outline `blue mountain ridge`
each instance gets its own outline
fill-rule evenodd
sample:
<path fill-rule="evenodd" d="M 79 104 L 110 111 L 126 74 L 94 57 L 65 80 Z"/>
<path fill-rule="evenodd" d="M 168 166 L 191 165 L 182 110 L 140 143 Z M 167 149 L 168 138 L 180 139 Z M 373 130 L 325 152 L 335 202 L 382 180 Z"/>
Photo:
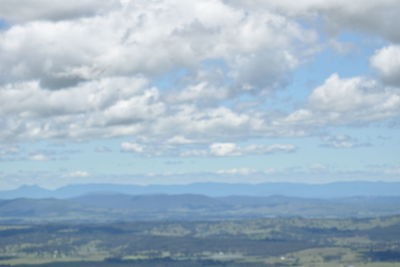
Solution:
<path fill-rule="evenodd" d="M 49 190 L 36 186 L 23 186 L 17 189 L 5 191 L 0 191 L 0 199 L 29 198 L 33 199 L 46 198 L 56 198 L 63 199 L 90 194 L 107 193 L 114 193 L 132 195 L 163 194 L 177 195 L 178 194 L 198 194 L 212 197 L 237 196 L 274 196 L 278 195 L 290 197 L 317 198 L 337 198 L 361 196 L 400 196 L 400 182 L 334 182 L 336 183 L 320 184 L 286 183 L 241 184 L 211 183 L 196 183 L 184 185 L 151 185 L 143 186 L 139 185 L 113 184 L 92 184 L 70 185 L 54 190 Z"/>

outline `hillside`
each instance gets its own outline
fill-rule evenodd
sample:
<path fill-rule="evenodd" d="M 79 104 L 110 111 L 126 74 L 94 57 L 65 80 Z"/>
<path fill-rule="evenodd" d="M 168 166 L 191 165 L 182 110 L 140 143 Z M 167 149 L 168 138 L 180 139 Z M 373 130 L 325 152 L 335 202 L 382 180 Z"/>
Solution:
<path fill-rule="evenodd" d="M 298 217 L 321 218 L 343 218 L 356 217 L 360 218 L 393 215 L 399 214 L 400 206 L 400 197 L 360 197 L 329 199 L 320 199 L 285 197 L 281 196 L 261 197 L 242 196 L 214 197 L 188 194 L 180 195 L 143 195 L 135 196 L 120 194 L 92 194 L 68 199 L 34 199 L 20 198 L 12 200 L 0 200 L 0 223 L 55 222 L 103 222 L 157 220 L 202 220 L 235 219 L 273 217 Z"/>

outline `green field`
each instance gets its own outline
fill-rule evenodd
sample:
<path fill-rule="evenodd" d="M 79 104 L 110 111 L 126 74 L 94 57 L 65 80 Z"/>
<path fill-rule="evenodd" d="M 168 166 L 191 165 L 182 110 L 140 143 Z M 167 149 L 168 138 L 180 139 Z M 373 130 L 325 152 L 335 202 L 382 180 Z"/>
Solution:
<path fill-rule="evenodd" d="M 275 218 L 231 221 L 205 221 L 143 222 L 100 224 L 45 224 L 23 225 L 0 225 L 0 266 L 24 266 L 31 265 L 52 267 L 57 266 L 199 266 L 327 266 L 352 266 L 379 267 L 400 266 L 400 216 L 367 219 L 315 219 L 293 218 Z"/>

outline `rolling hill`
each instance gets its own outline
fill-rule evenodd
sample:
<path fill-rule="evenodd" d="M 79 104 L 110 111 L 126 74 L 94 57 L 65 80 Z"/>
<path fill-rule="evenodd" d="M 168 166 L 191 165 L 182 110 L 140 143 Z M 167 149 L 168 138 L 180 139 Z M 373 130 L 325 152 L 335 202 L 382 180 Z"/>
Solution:
<path fill-rule="evenodd" d="M 345 218 L 356 217 L 360 218 L 393 215 L 399 214 L 400 208 L 400 197 L 360 197 L 329 199 L 315 199 L 277 196 L 263 197 L 240 196 L 218 197 L 210 197 L 202 195 L 185 194 L 181 195 L 144 195 L 134 196 L 122 194 L 92 194 L 66 199 L 32 199 L 22 198 L 0 201 L 0 223 L 28 223 L 51 222 L 105 222 L 128 221 L 167 220 L 204 220 L 237 219 L 272 217 L 296 217 L 319 218 Z"/>

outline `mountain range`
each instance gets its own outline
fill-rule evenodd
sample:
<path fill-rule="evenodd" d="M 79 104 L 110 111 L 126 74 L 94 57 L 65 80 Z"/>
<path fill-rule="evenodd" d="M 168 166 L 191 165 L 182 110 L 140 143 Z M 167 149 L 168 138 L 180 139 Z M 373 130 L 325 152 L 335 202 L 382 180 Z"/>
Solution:
<path fill-rule="evenodd" d="M 399 215 L 400 197 L 358 197 L 334 199 L 321 199 L 299 198 L 278 196 L 260 197 L 243 196 L 213 197 L 189 194 L 179 195 L 145 195 L 135 196 L 120 194 L 92 194 L 66 199 L 56 199 L 52 198 L 40 199 L 19 198 L 10 200 L 0 200 L 0 224 L 29 223 L 56 222 L 79 222 L 94 223 L 140 221 L 163 220 L 202 220 L 241 219 L 271 217 L 297 217 L 320 218 L 360 218 L 395 215 Z"/>
<path fill-rule="evenodd" d="M 4 191 L 0 191 L 0 199 L 30 198 L 34 199 L 51 198 L 65 199 L 89 194 L 108 193 L 133 195 L 164 194 L 169 194 L 173 195 L 182 194 L 195 194 L 213 197 L 234 196 L 274 196 L 278 195 L 290 197 L 317 198 L 342 198 L 358 196 L 400 196 L 400 182 L 335 182 L 337 183 L 321 184 L 283 183 L 242 184 L 208 183 L 197 183 L 185 185 L 150 185 L 146 186 L 134 185 L 104 184 L 93 184 L 71 185 L 54 190 L 49 190 L 36 186 L 23 186 L 14 190 Z"/>
<path fill-rule="evenodd" d="M 184 185 L 154 185 L 146 186 L 132 185 L 100 184 L 72 185 L 53 190 L 49 190 L 36 186 L 23 186 L 14 190 L 0 191 L 0 223 L 80 222 L 88 222 L 92 223 L 101 222 L 161 220 L 204 220 L 237 219 L 272 217 L 291 217 L 295 216 L 325 218 L 359 218 L 394 215 L 400 214 L 400 183 L 370 182 L 340 182 L 328 184 L 307 184 L 285 183 L 242 184 L 203 183 Z"/>

